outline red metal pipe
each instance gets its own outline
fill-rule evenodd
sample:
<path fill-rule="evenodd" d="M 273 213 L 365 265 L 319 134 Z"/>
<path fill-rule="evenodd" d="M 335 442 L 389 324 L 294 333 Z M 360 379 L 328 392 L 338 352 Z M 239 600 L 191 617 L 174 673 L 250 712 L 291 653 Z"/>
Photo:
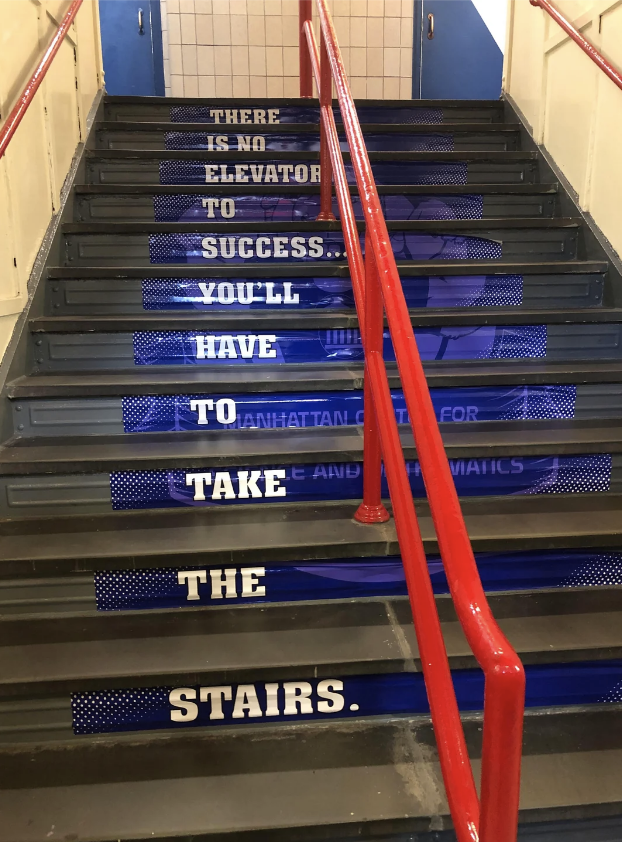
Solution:
<path fill-rule="evenodd" d="M 0 158 L 4 155 L 9 144 L 24 116 L 64 39 L 76 15 L 82 4 L 83 0 L 73 0 L 53 38 L 46 50 L 40 62 L 13 108 L 8 116 L 4 125 L 0 131 Z"/>
<path fill-rule="evenodd" d="M 441 701 L 438 654 L 432 662 L 422 658 L 427 667 L 426 682 L 444 778 L 459 842 L 480 838 L 481 842 L 515 842 L 521 751 L 522 717 L 524 702 L 524 672 L 520 661 L 494 621 L 483 592 L 431 401 L 365 146 L 325 0 L 318 0 L 318 7 L 359 191 L 381 281 L 383 298 L 436 531 L 456 611 L 471 647 L 486 676 L 486 688 L 482 785 L 481 828 L 463 787 L 463 778 L 446 754 L 447 744 L 464 738 L 459 722 L 441 724 L 436 705 Z M 399 537 L 408 529 L 407 514 L 401 508 L 404 498 L 411 498 L 410 487 L 396 488 L 392 479 L 403 463 L 401 447 L 389 451 L 385 443 L 385 424 L 397 433 L 394 413 L 379 423 L 383 453 Z M 407 581 L 419 589 L 429 574 L 412 568 L 411 557 L 403 552 Z M 419 646 L 426 646 L 434 636 L 434 625 L 424 621 L 418 628 Z M 371 372 L 376 353 L 366 354 L 366 367 Z M 371 375 L 376 411 L 380 400 L 374 379 Z"/>
<path fill-rule="evenodd" d="M 305 30 L 305 23 L 312 20 L 312 4 L 313 0 L 299 0 L 299 59 L 300 81 L 300 98 L 313 98 L 313 83 L 311 59 L 309 52 Z"/>
<path fill-rule="evenodd" d="M 377 416 L 374 405 L 372 377 L 366 369 L 364 383 L 364 446 L 363 469 L 363 500 L 353 518 L 362 523 L 386 522 L 391 518 L 382 502 L 381 491 L 381 477 L 382 459 Z M 365 326 L 366 334 L 363 341 L 366 359 L 372 352 L 383 358 L 383 319 L 384 315 L 381 291 L 372 246 L 366 233 L 365 250 Z"/>
<path fill-rule="evenodd" d="M 581 48 L 596 65 L 622 90 L 622 75 L 594 46 L 591 42 L 587 40 L 573 24 L 555 8 L 549 0 L 530 0 L 531 5 L 539 7 L 548 13 L 558 24 Z"/>
<path fill-rule="evenodd" d="M 326 119 L 322 117 L 320 127 L 320 212 L 316 218 L 317 221 L 325 221 L 336 220 L 332 210 L 332 172 L 330 151 L 328 147 L 326 127 Z M 320 44 L 320 106 L 322 110 L 332 109 L 332 78 L 330 65 L 324 37 L 322 32 Z"/>

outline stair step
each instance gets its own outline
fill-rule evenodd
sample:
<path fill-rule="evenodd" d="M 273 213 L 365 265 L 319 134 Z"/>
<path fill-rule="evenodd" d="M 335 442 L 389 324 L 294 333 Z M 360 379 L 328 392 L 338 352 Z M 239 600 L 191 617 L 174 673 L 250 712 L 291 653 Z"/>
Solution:
<path fill-rule="evenodd" d="M 153 123 L 107 121 L 97 124 L 94 146 L 98 149 L 177 149 L 200 148 L 215 152 L 232 150 L 245 151 L 318 151 L 320 144 L 319 124 L 315 123 L 278 124 L 256 125 L 221 125 L 217 128 L 201 123 Z M 441 126 L 375 123 L 362 125 L 368 151 L 445 151 L 478 150 L 517 150 L 520 139 L 520 127 L 516 124 L 455 124 L 445 123 Z M 348 152 L 349 148 L 342 129 L 341 134 L 341 151 Z"/>
<path fill-rule="evenodd" d="M 0 448 L 0 475 L 13 476 L 46 473 L 68 474 L 84 472 L 151 470 L 171 469 L 181 465 L 188 469 L 208 464 L 213 467 L 221 466 L 305 463 L 335 463 L 356 462 L 362 459 L 363 439 L 361 427 L 340 427 L 230 430 L 225 436 L 221 431 L 203 431 L 200 437 L 189 433 L 163 433 L 108 437 L 103 440 L 94 437 L 41 440 L 18 439 Z M 622 426 L 617 420 L 545 420 L 541 421 L 478 422 L 442 424 L 441 429 L 446 452 L 450 459 L 485 459 L 554 454 L 622 453 Z M 410 429 L 402 426 L 403 453 L 407 459 L 416 459 L 416 453 Z"/>
<path fill-rule="evenodd" d="M 286 367 L 282 366 L 180 367 L 162 367 L 155 371 L 148 367 L 141 367 L 134 371 L 96 371 L 85 373 L 71 371 L 21 376 L 7 385 L 7 394 L 10 399 L 102 396 L 192 394 L 198 391 L 248 393 L 362 389 L 364 371 L 361 363 L 336 363 L 330 366 L 303 364 Z M 484 360 L 442 362 L 434 361 L 425 363 L 427 382 L 433 388 L 522 385 L 622 383 L 622 360 L 593 361 L 572 359 L 567 361 L 505 360 L 499 364 Z M 398 388 L 400 383 L 395 364 L 387 363 L 390 386 Z"/>
<path fill-rule="evenodd" d="M 267 220 L 280 219 L 315 220 L 320 211 L 319 187 L 315 185 L 301 185 L 295 189 L 287 185 L 271 185 L 262 191 L 252 185 L 236 184 L 195 185 L 151 187 L 147 185 L 105 185 L 82 185 L 75 190 L 75 221 L 92 222 L 126 219 L 136 221 L 179 221 L 214 218 L 221 221 L 226 218 Z M 386 220 L 427 219 L 519 217 L 549 217 L 555 215 L 557 187 L 553 184 L 514 184 L 506 185 L 475 184 L 439 186 L 405 185 L 378 188 Z M 363 213 L 355 186 L 351 187 L 355 216 L 362 219 Z M 201 197 L 229 197 L 203 205 Z M 333 197 L 333 211 L 339 219 L 338 201 Z"/>
<path fill-rule="evenodd" d="M 87 150 L 85 154 L 85 173 L 87 182 L 94 184 L 216 184 L 221 182 L 261 184 L 289 184 L 293 188 L 299 184 L 319 184 L 319 155 L 315 152 L 228 152 L 212 153 L 199 150 Z M 376 181 L 383 185 L 420 184 L 460 184 L 537 182 L 537 152 L 488 151 L 484 152 L 370 152 L 369 156 Z M 348 152 L 343 154 L 348 181 L 354 185 L 355 179 Z M 236 164 L 242 166 L 242 170 L 236 170 Z M 290 162 L 289 167 L 277 168 Z"/>
<path fill-rule="evenodd" d="M 217 116 L 227 126 L 226 119 L 243 120 L 243 125 L 249 125 L 248 121 L 254 121 L 259 125 L 266 125 L 270 121 L 281 124 L 304 122 L 310 119 L 314 122 L 319 122 L 319 102 L 310 98 L 303 103 L 299 99 L 285 98 L 262 98 L 261 103 L 252 100 L 230 99 L 218 99 L 216 107 L 199 98 L 165 98 L 149 97 L 148 104 L 136 97 L 106 97 L 104 108 L 107 120 L 139 121 L 200 120 L 204 122 L 214 122 L 217 118 L 209 113 L 215 107 L 233 110 L 230 115 Z M 425 105 L 406 104 L 403 100 L 357 100 L 358 119 L 368 122 L 380 120 L 384 123 L 433 124 L 448 122 L 502 122 L 504 113 L 504 103 L 485 100 L 426 100 Z M 334 118 L 340 121 L 340 112 L 337 100 L 333 100 Z M 249 114 L 242 113 L 241 109 L 249 109 Z M 254 115 L 257 108 L 264 112 Z"/>
<path fill-rule="evenodd" d="M 75 508 L 73 513 L 0 521 L 1 572 L 4 578 L 64 576 L 106 569 L 128 569 L 156 567 L 276 563 L 301 560 L 399 555 L 394 523 L 363 525 L 353 520 L 356 501 L 322 501 L 313 503 L 175 510 L 146 510 L 85 514 Z M 620 544 L 622 494 L 607 493 L 595 495 L 554 495 L 462 499 L 461 505 L 475 552 L 601 548 L 605 551 Z M 438 547 L 426 500 L 417 501 L 418 517 L 426 553 L 438 553 Z"/>
<path fill-rule="evenodd" d="M 60 838 L 83 837 L 99 842 L 128 837 L 143 842 L 165 832 L 170 838 L 244 836 L 253 842 L 355 838 L 381 834 L 386 839 L 411 838 L 417 842 L 448 841 L 452 832 L 431 725 L 425 717 L 392 717 L 385 720 L 291 723 L 287 727 L 266 725 L 234 729 L 195 729 L 185 733 L 114 735 L 60 742 L 45 747 L 13 746 L 3 753 L 1 842 L 44 842 L 52 824 Z M 519 839 L 546 842 L 599 842 L 619 834 L 619 819 L 611 817 L 620 799 L 618 769 L 622 754 L 619 744 L 619 707 L 580 708 L 543 715 L 527 711 L 521 821 Z M 465 719 L 467 743 L 478 770 L 481 741 L 481 716 L 471 713 Z M 561 812 L 575 821 L 540 824 L 560 817 Z M 318 824 L 318 804 L 322 805 L 323 824 Z"/>

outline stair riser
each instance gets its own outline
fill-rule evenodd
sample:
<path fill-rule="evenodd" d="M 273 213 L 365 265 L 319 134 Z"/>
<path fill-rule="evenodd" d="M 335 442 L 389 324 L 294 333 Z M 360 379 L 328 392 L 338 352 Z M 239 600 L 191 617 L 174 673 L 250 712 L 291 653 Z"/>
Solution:
<path fill-rule="evenodd" d="M 5 642 L 23 643 L 24 628 L 21 622 L 39 614 L 38 628 L 41 632 L 31 642 L 51 640 L 54 632 L 40 619 L 43 614 L 53 623 L 59 613 L 66 617 L 86 612 L 149 611 L 158 620 L 158 611 L 172 609 L 228 609 L 232 606 L 248 606 L 279 603 L 407 597 L 403 566 L 399 556 L 378 557 L 235 565 L 172 565 L 178 560 L 172 557 L 170 566 L 136 568 L 131 570 L 98 570 L 94 574 L 43 579 L 0 580 L 0 611 L 7 634 Z M 569 589 L 580 589 L 574 611 L 579 605 L 586 611 L 586 588 L 600 588 L 592 594 L 606 593 L 609 601 L 601 610 L 617 607 L 619 588 L 622 584 L 622 551 L 570 550 L 562 550 L 490 553 L 475 553 L 476 561 L 484 589 L 489 593 L 546 590 L 547 597 L 564 597 Z M 434 593 L 448 595 L 448 586 L 440 556 L 429 556 L 428 565 Z M 438 604 L 442 613 L 452 612 L 446 601 Z M 9 619 L 18 623 L 11 638 Z"/>
<path fill-rule="evenodd" d="M 202 312 L 244 310 L 322 310 L 354 308 L 354 299 L 349 278 L 328 277 L 320 278 L 222 278 L 186 279 L 182 278 L 110 280 L 105 278 L 83 280 L 57 279 L 47 284 L 46 312 L 51 316 L 143 313 L 147 311 L 198 311 Z M 403 273 L 402 283 L 408 308 L 445 308 L 515 306 L 530 309 L 542 308 L 551 309 L 597 307 L 602 305 L 606 280 L 604 274 L 576 274 L 548 275 L 446 275 L 434 277 L 410 277 Z M 247 303 L 252 293 L 252 304 Z"/>
<path fill-rule="evenodd" d="M 37 475 L 31 467 L 26 476 L 19 476 L 19 466 L 13 466 L 14 475 L 0 478 L 0 516 L 14 518 L 23 516 L 106 513 L 120 511 L 257 504 L 294 503 L 307 501 L 356 500 L 362 496 L 362 464 L 356 461 L 315 463 L 264 467 L 259 460 L 247 459 L 247 467 L 231 467 L 231 458 L 224 464 L 210 465 L 208 459 L 185 459 L 186 467 L 165 470 L 151 459 L 152 470 L 118 470 L 114 473 Z M 601 453 L 582 456 L 508 456 L 489 458 L 458 458 L 449 460 L 458 492 L 462 497 L 528 494 L 558 494 L 619 492 L 622 488 L 622 455 Z M 417 462 L 408 462 L 411 489 L 416 497 L 425 497 L 423 482 Z M 383 478 L 383 496 L 387 496 L 386 482 Z M 54 465 L 46 469 L 52 473 Z"/>
<path fill-rule="evenodd" d="M 208 229 L 204 233 L 120 234 L 66 234 L 65 266 L 147 266 L 155 264 L 170 264 L 221 265 L 281 263 L 287 261 L 321 263 L 343 261 L 345 250 L 343 235 L 338 232 L 310 232 L 274 234 L 211 234 Z M 390 231 L 390 238 L 396 260 L 408 261 L 431 260 L 496 260 L 567 261 L 577 258 L 578 233 L 576 228 L 544 229 L 496 229 L 492 226 L 483 237 L 467 229 L 459 234 L 425 233 L 406 231 Z"/>
<path fill-rule="evenodd" d="M 360 335 L 356 328 L 307 331 L 283 331 L 276 328 L 274 333 L 218 333 L 201 328 L 190 331 L 146 331 L 131 333 L 36 333 L 32 338 L 37 371 L 46 372 L 128 369 L 148 365 L 205 365 L 221 367 L 237 364 L 331 363 L 354 362 L 363 359 Z M 479 360 L 536 359 L 554 361 L 577 359 L 589 360 L 622 359 L 622 324 L 574 324 L 498 327 L 489 325 L 460 328 L 415 328 L 415 334 L 422 360 Z M 385 330 L 385 360 L 393 359 L 392 346 Z"/>
<path fill-rule="evenodd" d="M 247 104 L 239 100 L 229 102 L 220 99 L 214 107 L 202 103 L 172 105 L 168 103 L 105 103 L 106 120 L 162 122 L 202 122 L 229 127 L 233 123 L 239 126 L 308 123 L 319 123 L 319 108 L 314 105 L 302 107 L 291 100 L 262 100 L 261 109 L 254 103 Z M 501 122 L 503 115 L 502 105 L 465 105 L 412 107 L 396 102 L 390 104 L 383 102 L 369 105 L 359 103 L 357 110 L 360 123 L 371 123 L 432 125 L 445 122 Z M 213 109 L 229 109 L 230 113 L 220 115 L 210 114 Z M 340 110 L 334 107 L 335 120 L 340 121 Z"/>
<path fill-rule="evenodd" d="M 76 197 L 76 221 L 91 222 L 129 221 L 134 222 L 199 221 L 211 219 L 220 223 L 231 219 L 237 221 L 314 221 L 320 212 L 319 194 L 286 196 L 278 195 L 213 196 L 181 193 L 174 195 L 97 195 Z M 467 194 L 455 196 L 382 195 L 381 202 L 386 220 L 512 218 L 550 218 L 555 215 L 556 195 Z M 363 214 L 359 196 L 352 196 L 356 219 L 363 219 Z M 333 198 L 333 213 L 340 218 L 337 200 Z"/>
<path fill-rule="evenodd" d="M 103 435 L 143 432 L 172 432 L 300 427 L 334 427 L 363 424 L 363 391 L 268 394 L 243 394 L 215 392 L 190 395 L 149 396 L 102 398 L 31 399 L 13 401 L 14 432 L 21 437 Z M 454 422 L 553 419 L 589 419 L 622 417 L 622 384 L 582 384 L 578 386 L 529 386 L 452 389 L 431 389 L 438 422 Z M 402 393 L 395 391 L 394 398 L 398 423 L 407 423 L 407 414 Z"/>
<path fill-rule="evenodd" d="M 159 184 L 256 184 L 260 185 L 283 184 L 293 186 L 320 184 L 320 169 L 318 160 L 254 159 L 246 153 L 241 153 L 246 156 L 237 165 L 243 169 L 236 169 L 236 163 L 216 160 L 168 160 L 89 158 L 86 162 L 86 182 L 92 184 L 146 185 Z M 417 185 L 508 184 L 538 183 L 536 160 L 522 161 L 417 162 L 416 161 L 372 162 L 372 171 L 378 185 L 412 184 Z M 345 163 L 349 183 L 356 184 L 351 163 Z"/>

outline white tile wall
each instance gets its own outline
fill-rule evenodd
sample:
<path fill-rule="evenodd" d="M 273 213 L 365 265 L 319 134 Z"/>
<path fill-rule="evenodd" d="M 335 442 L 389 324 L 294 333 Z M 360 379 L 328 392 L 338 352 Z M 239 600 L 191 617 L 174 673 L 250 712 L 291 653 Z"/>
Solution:
<path fill-rule="evenodd" d="M 166 94 L 172 96 L 237 96 L 241 97 L 298 96 L 298 0 L 161 0 Z M 328 0 L 354 97 L 359 98 L 411 99 L 412 92 L 413 0 Z"/>

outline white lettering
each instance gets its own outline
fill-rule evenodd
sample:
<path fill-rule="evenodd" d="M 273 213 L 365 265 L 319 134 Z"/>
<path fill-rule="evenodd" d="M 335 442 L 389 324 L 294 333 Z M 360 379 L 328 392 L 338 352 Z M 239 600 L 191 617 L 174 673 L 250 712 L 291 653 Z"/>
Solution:
<path fill-rule="evenodd" d="M 171 720 L 175 722 L 186 722 L 195 720 L 198 716 L 198 707 L 196 703 L 188 700 L 196 699 L 197 695 L 195 690 L 191 688 L 179 688 L 171 691 L 169 695 L 169 703 L 177 709 L 171 711 Z"/>
<path fill-rule="evenodd" d="M 232 701 L 232 688 L 229 686 L 221 686 L 219 687 L 200 687 L 200 702 L 206 702 L 211 701 L 210 720 L 221 720 L 225 718 L 222 706 L 223 700 Z"/>
<path fill-rule="evenodd" d="M 245 711 L 248 711 L 248 717 L 251 718 L 263 716 L 258 700 L 254 685 L 251 684 L 247 685 L 238 685 L 232 718 L 236 718 L 241 719 L 245 718 Z"/>
<path fill-rule="evenodd" d="M 203 584 L 207 582 L 207 572 L 205 569 L 200 571 L 182 571 L 178 572 L 178 584 L 182 585 L 187 583 L 187 595 L 186 599 L 189 601 L 195 601 L 200 599 L 198 588 L 199 583 Z"/>
<path fill-rule="evenodd" d="M 285 697 L 284 715 L 308 714 L 313 713 L 313 708 L 311 700 L 312 686 L 309 682 L 283 682 Z"/>
<path fill-rule="evenodd" d="M 277 350 L 271 347 L 273 343 L 277 341 L 276 335 L 259 335 L 258 339 L 259 341 L 259 352 L 258 354 L 259 358 L 276 358 L 277 354 Z"/>
<path fill-rule="evenodd" d="M 185 482 L 186 486 L 194 485 L 194 501 L 205 501 L 205 485 L 210 486 L 212 483 L 212 475 L 210 471 L 206 473 L 186 474 Z"/>
<path fill-rule="evenodd" d="M 242 588 L 242 597 L 262 596 L 266 595 L 266 586 L 259 583 L 260 577 L 265 577 L 265 567 L 259 567 L 255 568 L 241 568 Z"/>
<path fill-rule="evenodd" d="M 238 476 L 238 499 L 261 498 L 263 494 L 257 485 L 257 481 L 262 475 L 261 470 L 251 470 L 249 476 L 249 471 L 242 470 L 237 472 Z"/>
<path fill-rule="evenodd" d="M 286 488 L 280 485 L 280 479 L 285 479 L 286 473 L 284 469 L 268 469 L 264 471 L 265 485 L 265 497 L 282 497 L 286 496 Z"/>
<path fill-rule="evenodd" d="M 237 597 L 236 582 L 236 574 L 237 572 L 235 568 L 228 568 L 224 570 L 224 577 L 222 569 L 210 569 L 211 591 L 211 599 L 222 599 L 224 595 L 228 599 Z"/>
<path fill-rule="evenodd" d="M 318 712 L 325 713 L 336 713 L 344 709 L 345 701 L 343 695 L 339 692 L 332 691 L 343 691 L 343 680 L 328 679 L 318 683 L 317 689 L 318 697 L 326 701 L 319 701 L 317 705 Z"/>

